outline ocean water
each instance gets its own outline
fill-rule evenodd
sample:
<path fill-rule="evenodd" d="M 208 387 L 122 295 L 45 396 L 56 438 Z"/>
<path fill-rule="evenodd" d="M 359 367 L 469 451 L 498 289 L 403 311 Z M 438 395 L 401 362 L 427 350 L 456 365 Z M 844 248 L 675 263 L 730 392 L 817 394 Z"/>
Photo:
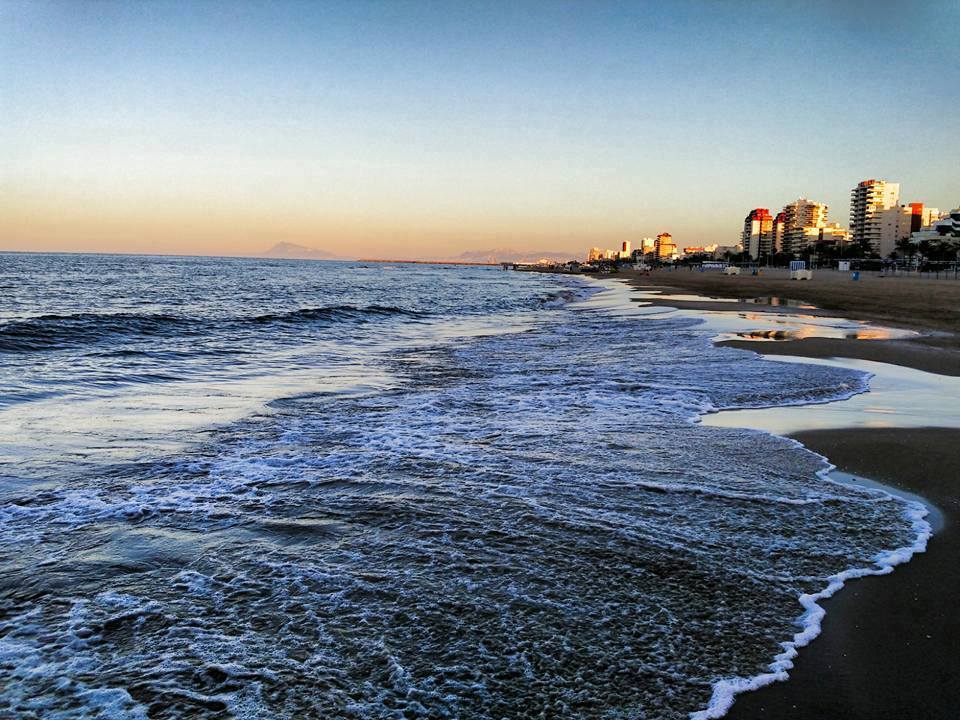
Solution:
<path fill-rule="evenodd" d="M 885 572 L 923 546 L 928 528 L 918 507 L 877 490 L 838 485 L 825 476 L 827 462 L 788 440 L 748 430 L 702 426 L 697 418 L 716 409 L 828 401 L 866 390 L 866 375 L 839 368 L 773 362 L 715 345 L 696 318 L 614 314 L 602 301 L 603 287 L 576 279 L 478 268 L 247 260 L 0 254 L 0 718 L 704 718 L 721 716 L 736 692 L 785 676 L 796 650 L 816 634 L 821 613 L 815 602 L 858 574 Z"/>

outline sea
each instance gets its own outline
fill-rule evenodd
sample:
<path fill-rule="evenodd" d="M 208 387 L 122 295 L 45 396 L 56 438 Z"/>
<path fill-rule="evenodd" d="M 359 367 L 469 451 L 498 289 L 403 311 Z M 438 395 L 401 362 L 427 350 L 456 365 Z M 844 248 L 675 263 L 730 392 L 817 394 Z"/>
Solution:
<path fill-rule="evenodd" d="M 922 547 L 929 532 L 921 507 L 885 492 L 834 481 L 827 461 L 791 440 L 751 430 L 702 426 L 700 418 L 719 409 L 829 402 L 868 390 L 868 375 L 839 367 L 766 361 L 752 353 L 712 344 L 712 332 L 696 316 L 649 316 L 607 301 L 615 281 L 462 266 L 102 255 L 4 254 L 0 256 L 0 717 L 51 720 L 106 718 L 619 718 L 632 720 L 721 717 L 740 692 L 786 677 L 798 649 L 816 636 L 823 611 L 817 603 L 857 575 L 884 573 Z"/>

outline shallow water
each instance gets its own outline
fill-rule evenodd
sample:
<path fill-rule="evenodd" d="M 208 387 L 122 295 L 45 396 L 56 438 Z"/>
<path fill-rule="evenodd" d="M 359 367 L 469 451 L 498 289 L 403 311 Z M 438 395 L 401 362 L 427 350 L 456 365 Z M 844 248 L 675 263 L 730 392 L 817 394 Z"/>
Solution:
<path fill-rule="evenodd" d="M 361 267 L 338 263 L 6 255 L 0 284 L 13 287 L 2 308 L 0 374 L 4 433 L 0 475 L 0 713 L 26 718 L 576 717 L 681 718 L 710 707 L 713 715 L 781 655 L 775 674 L 788 668 L 794 634 L 815 630 L 818 617 L 801 595 L 819 592 L 851 567 L 874 572 L 908 555 L 919 535 L 915 508 L 878 490 L 835 483 L 820 475 L 824 462 L 789 441 L 749 430 L 709 427 L 695 422 L 708 409 L 821 401 L 862 392 L 867 375 L 847 369 L 771 362 L 710 343 L 715 331 L 691 316 L 647 316 L 574 279 L 480 268 Z"/>
<path fill-rule="evenodd" d="M 931 373 L 900 366 L 855 359 L 789 358 L 771 356 L 770 361 L 808 364 L 850 369 L 870 374 L 870 392 L 858 395 L 844 402 L 762 409 L 729 410 L 703 417 L 704 424 L 726 427 L 748 427 L 783 435 L 809 430 L 840 428 L 937 427 L 960 427 L 960 408 L 955 400 L 960 394 L 960 378 Z"/>

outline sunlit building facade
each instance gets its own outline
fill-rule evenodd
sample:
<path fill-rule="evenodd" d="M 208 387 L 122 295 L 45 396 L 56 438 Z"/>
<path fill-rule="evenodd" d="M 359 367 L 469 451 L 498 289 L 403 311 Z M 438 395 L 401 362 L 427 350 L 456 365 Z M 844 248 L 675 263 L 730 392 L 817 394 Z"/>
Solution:
<path fill-rule="evenodd" d="M 663 262 L 671 260 L 677 251 L 677 247 L 673 240 L 672 236 L 668 233 L 661 233 L 656 237 L 655 253 L 657 260 Z"/>
<path fill-rule="evenodd" d="M 744 226 L 741 235 L 741 243 L 744 249 L 752 259 L 757 259 L 761 256 L 771 254 L 773 247 L 773 232 L 774 218 L 767 208 L 755 208 L 749 212 L 744 221 Z"/>
<path fill-rule="evenodd" d="M 827 227 L 828 205 L 804 198 L 799 198 L 784 207 L 782 212 L 783 220 L 781 247 L 783 251 L 792 254 L 800 254 L 809 244 L 810 238 L 817 234 L 812 231 Z"/>
<path fill-rule="evenodd" d="M 901 229 L 901 213 L 898 207 L 900 191 L 900 184 L 875 179 L 861 181 L 851 192 L 850 221 L 851 241 L 884 257 L 895 250 Z"/>

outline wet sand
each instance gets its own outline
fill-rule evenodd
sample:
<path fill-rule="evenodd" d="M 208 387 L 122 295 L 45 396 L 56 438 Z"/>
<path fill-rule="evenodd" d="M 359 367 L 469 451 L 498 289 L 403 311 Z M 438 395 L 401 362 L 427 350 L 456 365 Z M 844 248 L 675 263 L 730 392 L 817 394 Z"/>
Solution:
<path fill-rule="evenodd" d="M 827 612 L 820 637 L 801 651 L 788 680 L 739 696 L 727 717 L 733 720 L 780 718 L 803 720 L 954 720 L 960 710 L 960 475 L 960 430 L 947 428 L 871 429 L 806 431 L 793 436 L 807 447 L 826 456 L 844 472 L 862 475 L 923 496 L 942 512 L 944 525 L 929 542 L 927 550 L 887 576 L 874 576 L 852 581 L 840 592 L 822 604 Z"/>
<path fill-rule="evenodd" d="M 748 303 L 732 303 L 705 297 L 701 300 L 650 299 L 650 304 L 705 311 L 765 313 L 799 312 L 806 315 L 842 317 L 920 331 L 921 335 L 913 339 L 853 341 L 837 338 L 803 338 L 787 342 L 742 340 L 727 340 L 722 344 L 767 354 L 849 358 L 888 363 L 946 375 L 960 376 L 960 338 L 955 333 L 960 327 L 960 281 L 893 277 L 888 278 L 866 277 L 857 282 L 850 281 L 848 274 L 831 271 L 816 271 L 812 281 L 790 281 L 786 273 L 773 271 L 761 276 L 724 276 L 714 272 L 656 271 L 647 276 L 631 271 L 622 272 L 619 277 L 638 289 L 655 290 L 665 293 L 704 293 L 719 298 L 750 300 L 760 297 L 778 297 L 810 304 L 804 308 Z"/>
<path fill-rule="evenodd" d="M 827 612 L 820 637 L 801 651 L 788 680 L 739 696 L 727 717 L 731 720 L 791 719 L 809 720 L 952 720 L 960 715 L 960 429 L 936 427 L 906 429 L 893 427 L 803 431 L 791 435 L 805 446 L 826 457 L 842 471 L 875 480 L 923 497 L 940 511 L 943 524 L 929 541 L 927 550 L 886 576 L 873 576 L 855 580 L 823 605 Z M 840 273 L 816 273 L 809 284 L 781 276 L 733 277 L 681 271 L 630 277 L 631 284 L 646 289 L 708 293 L 719 298 L 750 298 L 773 295 L 804 301 L 819 307 L 797 311 L 805 314 L 832 315 L 915 329 L 928 335 L 906 340 L 863 340 L 817 337 L 783 341 L 730 340 L 721 344 L 777 355 L 853 358 L 889 363 L 945 375 L 960 376 L 960 341 L 954 333 L 960 326 L 960 283 L 909 278 L 868 278 L 856 284 Z M 707 299 L 689 302 L 665 299 L 653 303 L 696 310 L 744 312 L 789 311 L 789 307 L 741 305 Z"/>
<path fill-rule="evenodd" d="M 664 287 L 727 298 L 748 298 L 774 296 L 805 301 L 832 315 L 870 321 L 890 326 L 954 333 L 960 326 L 960 280 L 939 280 L 910 277 L 882 277 L 866 274 L 858 282 L 851 281 L 849 274 L 826 270 L 817 270 L 810 281 L 790 280 L 787 271 L 770 270 L 761 275 L 724 276 L 717 272 L 697 272 L 681 269 L 676 271 L 658 270 L 646 276 L 629 269 L 613 276 L 628 280 L 636 286 Z M 949 347 L 959 347 L 954 338 Z M 754 310 L 763 310 L 761 306 L 750 306 Z"/>
<path fill-rule="evenodd" d="M 749 350 L 763 354 L 797 356 L 816 358 L 851 358 L 893 364 L 944 375 L 960 376 L 960 350 L 932 347 L 917 340 L 852 340 L 836 338 L 803 338 L 784 342 L 774 341 L 761 342 L 750 340 L 728 340 L 717 344 Z"/>

